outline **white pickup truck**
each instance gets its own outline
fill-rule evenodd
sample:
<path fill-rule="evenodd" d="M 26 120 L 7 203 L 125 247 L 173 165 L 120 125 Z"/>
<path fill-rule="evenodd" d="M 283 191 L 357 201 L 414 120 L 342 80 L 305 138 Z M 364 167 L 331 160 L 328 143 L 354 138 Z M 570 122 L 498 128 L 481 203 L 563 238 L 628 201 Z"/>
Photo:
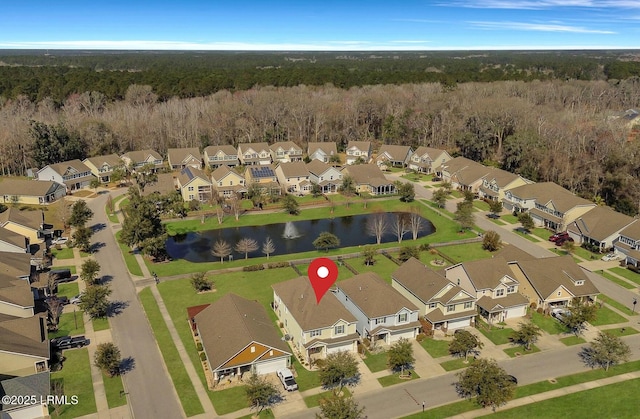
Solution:
<path fill-rule="evenodd" d="M 289 369 L 280 369 L 276 372 L 283 385 L 285 390 L 290 391 L 298 390 L 298 386 L 293 376 L 293 375 Z"/>

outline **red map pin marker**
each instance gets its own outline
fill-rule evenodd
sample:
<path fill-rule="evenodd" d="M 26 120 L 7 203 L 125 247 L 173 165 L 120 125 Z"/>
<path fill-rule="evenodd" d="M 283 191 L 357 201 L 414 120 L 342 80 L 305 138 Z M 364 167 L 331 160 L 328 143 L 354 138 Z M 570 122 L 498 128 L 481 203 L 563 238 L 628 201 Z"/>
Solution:
<path fill-rule="evenodd" d="M 313 260 L 309 266 L 307 271 L 309 279 L 316 296 L 317 303 L 319 303 L 324 295 L 335 282 L 338 276 L 338 269 L 335 263 L 331 259 L 325 258 L 318 258 Z"/>

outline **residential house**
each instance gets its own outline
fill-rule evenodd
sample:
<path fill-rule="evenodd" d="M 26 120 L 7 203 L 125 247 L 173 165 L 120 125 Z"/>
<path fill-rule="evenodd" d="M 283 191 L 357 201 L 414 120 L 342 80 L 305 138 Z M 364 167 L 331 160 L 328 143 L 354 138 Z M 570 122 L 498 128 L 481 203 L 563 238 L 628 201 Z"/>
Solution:
<path fill-rule="evenodd" d="M 89 186 L 92 180 L 97 178 L 92 174 L 91 169 L 79 160 L 75 159 L 69 161 L 48 165 L 38 171 L 36 175 L 38 181 L 51 181 L 66 185 L 67 190 L 73 191 L 81 189 Z"/>
<path fill-rule="evenodd" d="M 477 313 L 475 305 L 475 297 L 440 274 L 427 267 L 415 258 L 411 258 L 404 263 L 391 275 L 393 288 L 419 308 L 420 315 L 429 323 L 431 330 L 437 330 L 450 331 L 474 325 Z"/>
<path fill-rule="evenodd" d="M 8 230 L 26 237 L 29 239 L 30 244 L 42 243 L 44 239 L 53 235 L 52 225 L 45 223 L 44 212 L 40 210 L 36 211 L 21 211 L 15 208 L 10 207 L 5 211 L 0 214 L 0 226 Z"/>
<path fill-rule="evenodd" d="M 155 172 L 163 168 L 163 157 L 157 152 L 150 149 L 143 149 L 145 150 L 131 151 L 126 153 L 121 156 L 122 160 L 125 162 L 126 166 L 134 171 L 139 171 L 143 166 L 153 167 L 152 171 Z"/>
<path fill-rule="evenodd" d="M 341 186 L 343 175 L 339 169 L 319 160 L 313 160 L 305 165 L 310 175 L 310 183 L 317 184 L 321 187 L 323 193 L 332 193 L 337 192 L 339 187 Z"/>
<path fill-rule="evenodd" d="M 592 303 L 596 301 L 599 291 L 580 266 L 576 264 L 570 255 L 559 257 L 553 257 L 525 260 L 509 263 L 512 273 L 511 277 L 520 282 L 519 291 L 528 298 L 530 303 L 535 303 L 535 307 L 550 310 L 554 308 L 570 306 L 575 298 L 585 303 Z"/>
<path fill-rule="evenodd" d="M 245 194 L 247 191 L 245 183 L 245 178 L 237 172 L 226 165 L 220 165 L 211 175 L 213 185 L 220 197 L 229 198 L 238 194 Z"/>
<path fill-rule="evenodd" d="M 640 222 L 634 222 L 620 232 L 619 240 L 614 243 L 614 247 L 616 251 L 624 255 L 626 264 L 635 266 L 636 268 L 640 268 Z"/>
<path fill-rule="evenodd" d="M 47 333 L 46 318 L 43 316 L 17 317 L 2 315 L 0 319 L 0 375 L 18 377 L 22 377 L 49 370 L 48 362 L 50 355 L 50 345 Z"/>
<path fill-rule="evenodd" d="M 580 216 L 568 225 L 567 231 L 577 244 L 585 244 L 592 249 L 598 249 L 599 252 L 605 252 L 611 250 L 620 237 L 620 233 L 632 224 L 637 222 L 638 218 L 633 218 L 603 206 L 595 206 L 593 209 Z"/>
<path fill-rule="evenodd" d="M 202 202 L 208 202 L 212 196 L 212 184 L 209 178 L 201 169 L 190 166 L 187 166 L 181 170 L 180 175 L 176 177 L 177 186 L 182 196 L 184 202 L 195 200 Z"/>
<path fill-rule="evenodd" d="M 349 279 L 336 283 L 336 298 L 357 318 L 357 330 L 361 337 L 370 339 L 373 343 L 381 341 L 388 345 L 402 338 L 415 338 L 419 332 L 420 327 L 418 307 L 403 296 L 383 280 L 375 273 L 370 272 L 356 275 Z"/>
<path fill-rule="evenodd" d="M 222 166 L 234 167 L 238 165 L 238 150 L 231 145 L 218 145 L 216 146 L 209 146 L 204 149 L 204 161 L 210 168 L 215 169 Z"/>
<path fill-rule="evenodd" d="M 90 169 L 92 174 L 104 183 L 109 183 L 114 170 L 120 168 L 125 169 L 125 163 L 118 155 L 114 154 L 108 154 L 110 155 L 91 157 L 84 160 L 83 163 Z"/>
<path fill-rule="evenodd" d="M 213 303 L 199 307 L 197 312 L 189 311 L 189 317 L 192 323 L 192 328 L 200 339 L 214 380 L 218 381 L 224 377 L 241 376 L 245 373 L 268 374 L 289 366 L 292 353 L 276 329 L 275 325 L 270 319 L 265 309 L 259 302 L 245 299 L 229 292 Z"/>
<path fill-rule="evenodd" d="M 152 194 L 165 195 L 171 193 L 176 192 L 176 179 L 172 173 L 157 173 L 157 179 L 155 182 L 147 183 L 141 191 L 141 196 L 148 196 Z"/>
<path fill-rule="evenodd" d="M 491 259 L 485 259 L 461 263 L 444 269 L 444 273 L 448 280 L 459 285 L 475 298 L 479 313 L 489 323 L 503 322 L 507 319 L 520 318 L 526 316 L 529 299 L 518 292 L 520 284 L 514 276 L 506 260 L 500 257 L 495 257 Z"/>
<path fill-rule="evenodd" d="M 310 160 L 318 160 L 325 163 L 330 163 L 338 154 L 336 144 L 335 142 L 308 142 L 307 154 Z"/>
<path fill-rule="evenodd" d="M 519 186 L 533 183 L 533 182 L 520 176 L 498 168 L 491 168 L 488 174 L 482 178 L 482 185 L 480 186 L 479 193 L 480 198 L 502 202 L 505 196 L 505 192 Z"/>
<path fill-rule="evenodd" d="M 438 166 L 435 170 L 437 175 L 441 177 L 443 181 L 451 183 L 453 188 L 472 192 L 477 195 L 483 182 L 483 178 L 489 174 L 492 169 L 464 157 L 456 157 Z"/>
<path fill-rule="evenodd" d="M 324 359 L 329 354 L 342 351 L 357 353 L 357 344 L 359 337 L 357 330 L 357 320 L 338 300 L 334 294 L 329 292 L 317 303 L 314 291 L 307 276 L 300 277 L 273 285 L 274 297 L 273 308 L 286 333 L 285 338 L 307 363 L 311 364 L 316 359 Z"/>
<path fill-rule="evenodd" d="M 270 165 L 272 161 L 270 149 L 266 142 L 259 142 L 257 143 L 242 143 L 238 145 L 238 158 L 241 164 L 246 166 L 257 165 Z"/>
<path fill-rule="evenodd" d="M 372 195 L 379 195 L 392 194 L 396 193 L 396 188 L 393 181 L 387 180 L 380 168 L 375 164 L 359 164 L 357 165 L 349 165 L 342 168 L 343 176 L 347 175 L 351 177 L 355 183 L 356 191 L 359 193 L 368 193 Z"/>
<path fill-rule="evenodd" d="M 0 275 L 6 275 L 12 279 L 17 279 L 24 280 L 28 283 L 36 278 L 31 262 L 31 258 L 29 254 L 25 253 L 0 252 Z"/>
<path fill-rule="evenodd" d="M 375 162 L 380 168 L 395 167 L 406 167 L 413 152 L 410 146 L 396 145 L 385 145 L 387 144 L 381 146 L 380 150 L 378 152 Z"/>
<path fill-rule="evenodd" d="M 0 407 L 0 418 L 5 419 L 42 418 L 50 417 L 47 405 L 47 399 L 51 392 L 50 376 L 48 370 L 43 372 L 22 377 L 7 378 L 0 381 L 0 396 L 10 396 L 11 400 L 20 401 L 20 403 L 8 404 L 2 404 Z M 26 395 L 33 396 L 35 399 L 23 397 Z"/>
<path fill-rule="evenodd" d="M 557 232 L 563 231 L 575 220 L 595 207 L 595 203 L 579 197 L 558 185 L 552 182 L 542 182 L 523 185 L 506 191 L 503 203 L 504 208 L 511 212 L 528 212 L 536 224 Z"/>
<path fill-rule="evenodd" d="M 271 145 L 269 148 L 271 156 L 273 162 L 295 162 L 303 160 L 303 150 L 298 145 L 291 141 L 285 141 L 283 142 L 277 142 Z"/>
<path fill-rule="evenodd" d="M 1 257 L 9 256 L 0 262 L 0 319 L 5 318 L 27 318 L 33 316 L 35 307 L 34 300 L 35 293 L 32 289 L 29 276 L 30 272 L 30 262 L 28 256 L 26 259 L 27 267 L 21 266 L 25 270 L 20 270 L 20 265 L 24 265 L 24 260 L 14 260 L 23 258 L 16 258 L 10 253 L 0 252 Z"/>
<path fill-rule="evenodd" d="M 169 148 L 167 151 L 167 160 L 172 170 L 179 170 L 188 166 L 197 169 L 202 169 L 202 159 L 200 151 L 196 146 L 191 148 Z"/>
<path fill-rule="evenodd" d="M 53 181 L 40 181 L 20 179 L 4 178 L 0 183 L 0 202 L 7 204 L 25 204 L 40 205 L 54 202 L 66 195 L 66 185 Z"/>
<path fill-rule="evenodd" d="M 280 163 L 276 166 L 275 171 L 278 181 L 282 187 L 286 189 L 286 192 L 298 194 L 308 194 L 311 189 L 310 174 L 304 162 L 300 161 L 296 161 L 294 162 L 290 162 Z"/>
<path fill-rule="evenodd" d="M 410 158 L 408 164 L 408 168 L 417 172 L 428 174 L 433 173 L 435 168 L 444 164 L 453 158 L 451 156 L 447 151 L 430 147 L 420 146 L 413 153 Z"/>
<path fill-rule="evenodd" d="M 248 166 L 245 171 L 245 179 L 247 187 L 255 183 L 260 184 L 264 193 L 275 193 L 279 194 L 281 191 L 281 186 L 277 181 L 277 177 L 272 165 L 263 165 L 261 166 Z"/>
<path fill-rule="evenodd" d="M 372 157 L 372 149 L 371 142 L 367 141 L 349 141 L 348 145 L 345 151 L 346 155 L 346 164 L 351 165 L 360 162 L 365 163 L 369 163 Z"/>
<path fill-rule="evenodd" d="M 29 253 L 30 247 L 29 238 L 13 231 L 0 227 L 0 252 L 21 253 Z"/>

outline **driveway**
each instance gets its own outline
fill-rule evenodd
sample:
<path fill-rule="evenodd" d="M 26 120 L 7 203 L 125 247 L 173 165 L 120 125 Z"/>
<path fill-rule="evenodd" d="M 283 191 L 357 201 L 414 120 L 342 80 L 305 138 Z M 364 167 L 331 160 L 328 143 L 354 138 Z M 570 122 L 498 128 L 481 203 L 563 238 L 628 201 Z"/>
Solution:
<path fill-rule="evenodd" d="M 110 301 L 119 303 L 122 308 L 121 313 L 110 318 L 110 324 L 114 341 L 121 351 L 123 359 L 132 358 L 134 364 L 132 370 L 124 374 L 123 378 L 130 406 L 136 419 L 175 418 L 185 417 L 172 382 L 166 370 L 153 334 L 137 296 L 136 290 L 129 274 L 105 213 L 105 207 L 108 194 L 103 194 L 87 202 L 94 214 L 88 225 L 104 223 L 107 227 L 97 230 L 93 237 L 93 243 L 101 243 L 102 245 L 94 256 L 101 266 L 100 275 L 111 277 L 109 284 L 112 291 Z M 115 193 L 114 197 L 127 191 L 122 190 Z"/>

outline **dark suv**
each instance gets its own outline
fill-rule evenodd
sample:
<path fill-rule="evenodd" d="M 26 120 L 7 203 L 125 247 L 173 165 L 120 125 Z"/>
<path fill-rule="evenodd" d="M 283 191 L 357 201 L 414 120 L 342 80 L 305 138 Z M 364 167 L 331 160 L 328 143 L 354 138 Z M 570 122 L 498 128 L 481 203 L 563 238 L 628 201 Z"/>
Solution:
<path fill-rule="evenodd" d="M 62 350 L 65 349 L 78 348 L 90 345 L 90 340 L 82 336 L 77 336 L 73 337 L 67 336 L 51 339 L 51 344 L 55 347 Z"/>

